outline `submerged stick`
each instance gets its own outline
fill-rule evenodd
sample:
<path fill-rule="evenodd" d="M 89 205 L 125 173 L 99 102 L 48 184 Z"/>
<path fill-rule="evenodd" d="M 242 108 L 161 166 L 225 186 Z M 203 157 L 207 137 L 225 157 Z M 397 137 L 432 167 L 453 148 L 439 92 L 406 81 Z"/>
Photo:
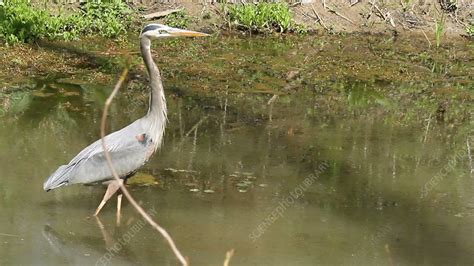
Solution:
<path fill-rule="evenodd" d="M 5 233 L 0 233 L 0 236 L 15 237 L 21 238 L 19 237 L 21 236 L 17 235 L 9 234 Z"/>
<path fill-rule="evenodd" d="M 273 113 L 273 105 L 276 100 L 277 100 L 278 96 L 276 93 L 267 103 L 268 106 L 269 104 L 269 119 L 270 123 L 272 121 Z"/>
<path fill-rule="evenodd" d="M 173 240 L 166 230 L 156 223 L 144 209 L 136 202 L 122 182 L 120 182 L 120 187 L 123 193 L 132 205 L 144 219 L 164 237 L 170 246 L 175 255 L 182 265 L 186 266 L 189 264 L 176 246 L 175 242 Z M 105 129 L 107 118 L 109 108 L 113 100 L 128 74 L 128 68 L 125 68 L 122 73 L 113 90 L 110 95 L 107 99 L 105 103 L 101 123 L 101 137 L 102 145 L 107 164 L 112 173 L 115 180 L 119 181 L 120 179 L 114 167 L 111 159 L 110 154 L 107 148 L 105 140 Z"/>
<path fill-rule="evenodd" d="M 428 122 L 425 130 L 425 134 L 424 136 L 423 143 L 425 143 L 427 139 L 429 129 L 431 121 L 431 113 L 428 118 Z"/>
<path fill-rule="evenodd" d="M 186 139 L 192 132 L 196 131 L 196 130 L 200 125 L 202 123 L 206 120 L 207 120 L 207 116 L 206 116 L 202 118 L 201 118 L 183 137 L 178 145 L 179 146 L 183 145 Z"/>
<path fill-rule="evenodd" d="M 473 161 L 471 153 L 471 147 L 469 141 L 469 136 L 466 140 L 467 150 L 468 156 L 470 167 L 470 173 L 471 175 L 474 174 L 474 168 Z"/>
<path fill-rule="evenodd" d="M 230 261 L 234 254 L 234 249 L 230 250 L 226 252 L 226 257 L 223 265 L 225 266 L 229 266 Z"/>

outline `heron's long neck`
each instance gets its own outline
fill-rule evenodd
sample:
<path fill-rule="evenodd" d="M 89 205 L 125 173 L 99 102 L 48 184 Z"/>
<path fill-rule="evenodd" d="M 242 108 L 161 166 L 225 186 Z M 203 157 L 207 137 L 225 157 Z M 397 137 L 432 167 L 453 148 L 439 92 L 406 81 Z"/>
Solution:
<path fill-rule="evenodd" d="M 148 120 L 150 127 L 150 133 L 153 141 L 158 144 L 156 148 L 161 144 L 162 138 L 163 136 L 167 118 L 167 110 L 166 101 L 162 84 L 160 72 L 153 60 L 150 47 L 151 43 L 150 39 L 146 37 L 141 37 L 140 41 L 141 47 L 141 51 L 147 70 L 149 74 L 150 82 L 150 96 L 148 114 L 144 117 Z"/>

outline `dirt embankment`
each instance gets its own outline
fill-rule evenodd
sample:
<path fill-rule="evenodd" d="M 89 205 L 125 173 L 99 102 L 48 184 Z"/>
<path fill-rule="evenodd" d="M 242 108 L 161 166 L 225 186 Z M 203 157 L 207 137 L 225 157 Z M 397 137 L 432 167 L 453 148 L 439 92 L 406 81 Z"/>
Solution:
<path fill-rule="evenodd" d="M 295 21 L 306 26 L 313 31 L 335 33 L 367 33 L 378 34 L 382 33 L 393 34 L 406 33 L 423 35 L 432 42 L 435 38 L 435 33 L 438 29 L 442 37 L 465 37 L 472 40 L 474 32 L 474 0 L 468 0 L 298 0 L 288 1 Z M 155 12 L 182 9 L 191 17 L 191 28 L 211 28 L 215 30 L 227 30 L 231 22 L 227 21 L 224 10 L 226 5 L 251 3 L 253 1 L 238 1 L 234 0 L 220 1 L 211 0 L 199 1 L 173 0 L 175 1 L 156 0 L 142 1 L 127 1 L 128 5 L 134 9 L 140 15 L 143 22 L 150 20 L 142 16 Z M 75 10 L 75 6 L 79 5 L 80 0 L 73 0 L 66 3 L 47 4 L 46 7 L 53 12 L 66 12 Z M 45 7 L 44 1 L 32 0 L 33 3 L 41 7 Z M 158 21 L 165 22 L 162 16 Z"/>
<path fill-rule="evenodd" d="M 431 0 L 398 0 L 378 1 L 356 0 L 345 1 L 339 0 L 323 0 L 311 4 L 298 6 L 294 8 L 294 13 L 297 14 L 297 19 L 303 21 L 306 25 L 317 23 L 316 28 L 321 27 L 338 32 L 366 32 L 370 33 L 393 32 L 412 32 L 433 35 L 435 30 L 436 24 L 443 27 L 443 32 L 449 35 L 465 35 L 469 23 L 472 23 L 472 1 L 468 2 L 463 0 L 457 1 L 458 3 L 450 5 L 444 2 L 451 0 L 441 0 L 437 1 Z"/>
<path fill-rule="evenodd" d="M 474 24 L 473 9 L 474 11 L 474 2 L 470 0 L 388 0 L 384 1 L 376 0 L 322 0 L 314 1 L 303 0 L 290 5 L 295 21 L 306 25 L 309 29 L 321 32 L 346 33 L 362 32 L 367 33 L 420 33 L 433 41 L 437 23 L 442 29 L 442 35 L 450 36 L 467 36 L 466 30 Z M 201 27 L 212 26 L 217 27 L 225 25 L 221 4 L 205 3 L 190 3 L 186 1 L 178 1 L 172 4 L 161 4 L 135 6 L 143 13 L 173 9 L 181 7 L 193 18 L 193 22 Z"/>

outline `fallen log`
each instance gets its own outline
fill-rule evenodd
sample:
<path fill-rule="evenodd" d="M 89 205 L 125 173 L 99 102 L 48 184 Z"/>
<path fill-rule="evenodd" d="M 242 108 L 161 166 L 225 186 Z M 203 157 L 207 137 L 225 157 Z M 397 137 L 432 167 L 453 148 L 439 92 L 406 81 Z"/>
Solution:
<path fill-rule="evenodd" d="M 146 19 L 150 19 L 148 20 L 164 17 L 173 13 L 179 12 L 183 10 L 182 8 L 178 9 L 173 9 L 162 11 L 152 13 L 142 16 Z"/>

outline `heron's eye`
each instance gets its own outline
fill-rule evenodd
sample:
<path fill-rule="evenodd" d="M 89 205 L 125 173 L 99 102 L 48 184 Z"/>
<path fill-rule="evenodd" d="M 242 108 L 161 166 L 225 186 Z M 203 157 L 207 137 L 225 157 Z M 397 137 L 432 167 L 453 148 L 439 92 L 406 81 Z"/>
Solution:
<path fill-rule="evenodd" d="M 165 30 L 158 30 L 158 33 L 161 34 L 165 34 L 168 32 Z"/>

